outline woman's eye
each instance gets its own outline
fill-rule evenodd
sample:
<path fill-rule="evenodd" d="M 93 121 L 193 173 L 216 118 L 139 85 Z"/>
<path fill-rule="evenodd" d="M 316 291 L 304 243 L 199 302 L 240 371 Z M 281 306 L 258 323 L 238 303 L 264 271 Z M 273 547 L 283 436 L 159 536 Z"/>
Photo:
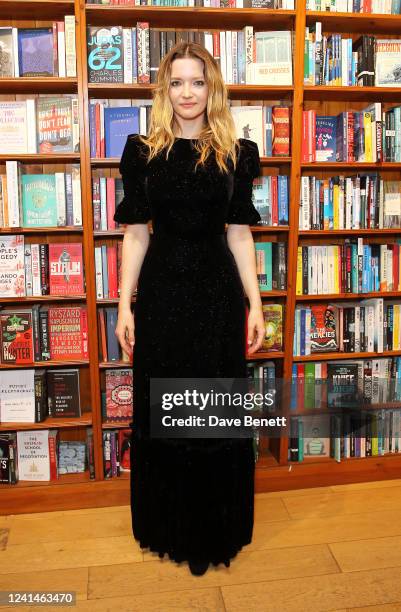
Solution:
<path fill-rule="evenodd" d="M 179 81 L 171 81 L 171 86 L 173 86 L 173 87 L 179 84 Z"/>
<path fill-rule="evenodd" d="M 194 83 L 199 86 L 203 86 L 204 85 L 204 81 L 203 80 L 199 80 Z"/>

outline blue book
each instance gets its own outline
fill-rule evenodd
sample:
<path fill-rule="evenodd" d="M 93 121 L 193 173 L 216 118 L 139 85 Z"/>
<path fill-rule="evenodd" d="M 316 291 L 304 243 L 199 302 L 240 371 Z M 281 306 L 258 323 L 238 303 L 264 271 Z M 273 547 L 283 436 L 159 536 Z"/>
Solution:
<path fill-rule="evenodd" d="M 34 77 L 39 76 L 56 76 L 54 68 L 53 41 L 53 28 L 24 29 L 18 29 L 18 59 L 20 76 Z"/>
<path fill-rule="evenodd" d="M 118 340 L 115 334 L 115 330 L 117 323 L 117 308 L 105 308 L 106 329 L 107 345 L 108 361 L 120 361 L 120 348 Z"/>
<path fill-rule="evenodd" d="M 262 291 L 272 291 L 272 242 L 257 242 L 255 245 L 256 257 L 258 266 L 257 267 L 257 274 L 259 285 L 259 289 Z"/>
<path fill-rule="evenodd" d="M 278 175 L 278 205 L 279 221 L 279 225 L 288 225 L 289 221 L 288 206 L 288 176 L 284 175 Z"/>
<path fill-rule="evenodd" d="M 336 161 L 336 116 L 316 116 L 316 161 L 319 162 Z"/>
<path fill-rule="evenodd" d="M 265 143 L 266 151 L 265 153 L 267 157 L 272 157 L 272 106 L 265 106 Z"/>
<path fill-rule="evenodd" d="M 137 28 L 135 27 L 133 28 L 132 29 L 132 61 L 133 83 L 137 82 L 138 70 L 138 59 L 137 38 Z"/>
<path fill-rule="evenodd" d="M 90 134 L 90 154 L 91 158 L 95 158 L 96 156 L 96 104 L 89 104 L 89 112 Z"/>
<path fill-rule="evenodd" d="M 105 154 L 106 158 L 113 157 L 121 158 L 128 135 L 135 133 L 139 133 L 139 107 L 123 107 L 121 108 L 104 108 L 105 140 Z"/>

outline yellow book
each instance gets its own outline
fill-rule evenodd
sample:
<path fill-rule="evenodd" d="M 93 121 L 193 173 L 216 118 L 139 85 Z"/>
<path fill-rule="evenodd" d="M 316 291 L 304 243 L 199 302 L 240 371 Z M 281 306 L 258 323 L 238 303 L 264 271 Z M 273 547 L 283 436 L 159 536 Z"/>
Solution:
<path fill-rule="evenodd" d="M 365 162 L 373 162 L 372 139 L 372 118 L 370 112 L 364 112 L 364 136 Z"/>
<path fill-rule="evenodd" d="M 335 293 L 340 293 L 340 286 L 339 269 L 340 249 L 339 245 L 335 245 L 334 258 L 334 279 Z"/>
<path fill-rule="evenodd" d="M 393 307 L 393 350 L 399 350 L 400 346 L 399 337 L 400 327 L 399 322 L 400 324 L 400 307 L 398 304 L 394 304 Z"/>
<path fill-rule="evenodd" d="M 296 287 L 296 295 L 302 295 L 302 247 L 298 246 L 297 251 L 297 268 Z"/>

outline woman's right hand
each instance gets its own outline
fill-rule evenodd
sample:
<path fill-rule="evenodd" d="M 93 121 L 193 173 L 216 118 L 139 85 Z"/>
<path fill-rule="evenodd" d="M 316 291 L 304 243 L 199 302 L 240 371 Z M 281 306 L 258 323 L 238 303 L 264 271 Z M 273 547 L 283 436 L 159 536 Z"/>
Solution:
<path fill-rule="evenodd" d="M 128 355 L 132 355 L 133 351 L 133 347 L 135 342 L 135 334 L 134 336 L 135 329 L 134 318 L 133 314 L 130 309 L 126 309 L 122 310 L 119 310 L 118 315 L 117 326 L 116 324 L 115 334 L 122 348 Z"/>

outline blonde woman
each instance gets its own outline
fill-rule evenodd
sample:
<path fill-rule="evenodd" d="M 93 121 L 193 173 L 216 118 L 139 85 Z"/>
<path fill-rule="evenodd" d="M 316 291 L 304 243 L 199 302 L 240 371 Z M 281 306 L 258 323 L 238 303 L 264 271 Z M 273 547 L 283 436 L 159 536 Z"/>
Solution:
<path fill-rule="evenodd" d="M 154 96 L 148 137 L 132 134 L 127 140 L 120 164 L 125 196 L 115 213 L 115 220 L 126 227 L 123 244 L 121 290 L 116 334 L 123 349 L 133 353 L 134 392 L 131 455 L 131 501 L 133 534 L 141 546 L 177 562 L 187 561 L 193 575 L 204 575 L 210 563 L 229 567 L 231 559 L 252 539 L 254 500 L 254 453 L 251 439 L 156 439 L 149 435 L 149 384 L 151 378 L 246 377 L 245 338 L 245 293 L 249 299 L 248 352 L 252 353 L 261 347 L 264 335 L 264 322 L 257 279 L 254 245 L 249 225 L 259 222 L 260 216 L 252 204 L 252 181 L 260 172 L 258 146 L 250 140 L 236 139 L 235 128 L 227 102 L 227 94 L 218 64 L 202 46 L 194 43 L 179 43 L 161 61 Z M 136 287 L 135 321 L 131 309 L 131 295 Z M 153 236 L 148 231 L 148 220 L 153 224 Z"/>

